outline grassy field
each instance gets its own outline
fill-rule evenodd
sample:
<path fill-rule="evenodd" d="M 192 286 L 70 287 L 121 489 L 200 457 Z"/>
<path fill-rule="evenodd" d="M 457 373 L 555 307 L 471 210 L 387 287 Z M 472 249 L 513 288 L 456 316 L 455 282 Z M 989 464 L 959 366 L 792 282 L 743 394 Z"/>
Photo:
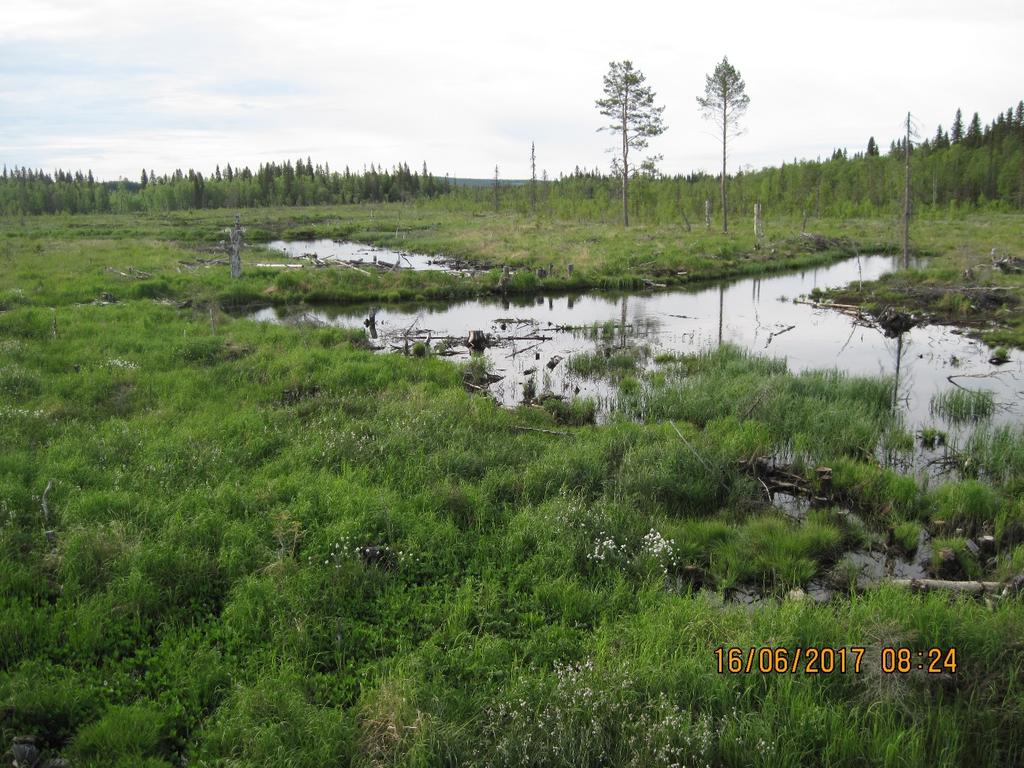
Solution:
<path fill-rule="evenodd" d="M 218 237 L 226 217 L 207 212 L 157 220 L 108 217 L 4 221 L 0 244 L 0 740 L 31 735 L 47 757 L 62 755 L 78 766 L 564 765 L 893 766 L 1015 765 L 1024 760 L 1024 606 L 1020 597 L 979 599 L 913 592 L 882 583 L 860 590 L 852 553 L 873 549 L 910 557 L 926 530 L 936 551 L 951 550 L 955 575 L 1001 580 L 1024 571 L 1024 429 L 981 429 L 963 450 L 963 477 L 927 490 L 878 461 L 911 451 L 913 439 L 890 411 L 891 382 L 825 372 L 791 375 L 783 363 L 727 347 L 699 357 L 664 360 L 649 377 L 616 362 L 621 414 L 609 424 L 576 426 L 572 413 L 535 407 L 506 410 L 464 388 L 462 370 L 438 358 L 372 354 L 358 334 L 331 328 L 261 325 L 220 313 L 219 301 L 335 297 L 460 290 L 464 278 L 412 275 L 361 279 L 351 271 L 317 270 L 301 278 L 251 269 L 236 288 L 223 267 L 177 272 L 175 265 Z M 407 247 L 524 264 L 575 263 L 579 273 L 636 279 L 640 264 L 747 264 L 716 251 L 679 255 L 670 242 L 745 246 L 742 237 L 533 223 L 402 210 Z M 716 648 L 865 648 L 861 668 L 832 674 L 718 672 Z M 372 231 L 368 211 L 254 212 L 249 236 L 300 230 L 390 244 L 391 224 Z M 774 455 L 831 500 L 796 520 L 769 503 L 749 466 Z M 885 647 L 956 650 L 956 670 L 885 672 Z M 882 223 L 859 222 L 827 231 L 866 243 L 885 234 Z M 821 605 L 797 590 L 828 582 L 838 596 Z M 992 532 L 996 550 L 976 553 L 967 539 Z M 592 229 L 589 261 L 568 245 Z M 730 599 L 739 587 L 762 597 L 752 606 Z M 831 489 L 817 486 L 819 466 L 833 468 Z M 105 268 L 144 270 L 150 278 L 124 277 Z"/>
<path fill-rule="evenodd" d="M 674 284 L 760 273 L 824 263 L 861 251 L 892 250 L 886 229 L 873 223 L 827 226 L 829 240 L 816 243 L 799 235 L 799 222 L 787 221 L 770 230 L 763 248 L 756 249 L 752 233 L 720 233 L 665 226 L 624 228 L 615 224 L 570 223 L 510 215 L 474 215 L 398 204 L 373 207 L 359 206 L 259 209 L 243 213 L 248 246 L 243 252 L 244 278 L 231 282 L 226 269 L 185 267 L 181 263 L 226 254 L 211 253 L 224 238 L 234 216 L 228 211 L 197 211 L 155 216 L 71 216 L 7 218 L 0 227 L 0 272 L 5 284 L 31 291 L 60 291 L 56 294 L 33 293 L 32 301 L 91 300 L 102 291 L 129 298 L 184 297 L 230 304 L 262 302 L 441 299 L 497 292 L 504 264 L 516 270 L 506 290 L 521 293 L 546 289 L 641 288 L 648 282 Z M 258 246 L 275 238 L 292 239 L 338 238 L 466 260 L 486 268 L 472 277 L 410 271 L 367 275 L 347 269 L 303 270 L 259 269 L 251 264 L 282 261 Z M 28 250 L 41 256 L 28 262 L 13 257 Z M 130 266 L 151 276 L 145 280 L 128 276 Z M 536 276 L 538 267 L 550 272 L 543 279 Z"/>

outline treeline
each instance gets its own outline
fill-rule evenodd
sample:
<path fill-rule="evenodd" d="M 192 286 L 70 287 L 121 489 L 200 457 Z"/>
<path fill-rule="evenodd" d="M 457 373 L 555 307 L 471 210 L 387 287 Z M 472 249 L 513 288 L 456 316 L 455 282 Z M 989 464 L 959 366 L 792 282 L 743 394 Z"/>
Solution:
<path fill-rule="evenodd" d="M 92 175 L 61 171 L 51 174 L 24 169 L 3 170 L 0 180 L 0 213 L 9 214 L 169 211 L 201 208 L 363 203 L 443 198 L 446 208 L 512 211 L 578 220 L 615 221 L 621 216 L 619 178 L 597 170 L 579 170 L 555 180 L 538 179 L 522 183 L 467 187 L 431 175 L 425 165 L 415 173 L 404 163 L 387 170 L 373 166 L 361 172 L 337 172 L 306 160 L 236 170 L 228 165 L 207 176 L 193 170 L 160 176 L 144 170 L 138 182 L 97 182 Z M 912 202 L 916 211 L 958 208 L 1024 209 L 1024 101 L 984 125 L 976 112 L 966 124 L 959 109 L 948 131 L 940 125 L 933 135 L 911 142 Z M 848 217 L 882 215 L 901 210 L 904 180 L 904 140 L 892 141 L 884 154 L 872 136 L 863 151 L 835 150 L 828 159 L 804 160 L 755 171 L 739 172 L 728 178 L 729 213 L 747 213 L 760 201 L 768 214 Z M 631 217 L 640 222 L 661 223 L 690 221 L 694 226 L 703 221 L 706 199 L 711 201 L 713 216 L 718 216 L 717 176 L 699 173 L 682 176 L 662 176 L 648 164 L 631 182 Z"/>
<path fill-rule="evenodd" d="M 902 210 L 905 173 L 904 139 L 894 141 L 883 154 L 872 136 L 863 151 L 852 153 L 838 148 L 826 159 L 796 161 L 755 171 L 738 172 L 727 179 L 730 213 L 751 213 L 754 203 L 761 202 L 768 213 L 836 217 L 888 215 Z M 951 208 L 1024 209 L 1024 101 L 984 126 L 976 113 L 965 127 L 959 109 L 948 132 L 940 125 L 932 136 L 911 142 L 911 201 L 917 212 Z M 554 217 L 612 222 L 621 219 L 621 179 L 595 170 L 578 170 L 548 185 L 543 182 L 499 189 L 499 206 L 525 212 L 537 209 Z M 631 219 L 654 223 L 703 222 L 706 201 L 710 201 L 713 216 L 719 216 L 718 176 L 701 173 L 668 177 L 649 170 L 631 176 Z M 490 190 L 457 190 L 483 210 L 493 206 L 494 196 Z"/>
<path fill-rule="evenodd" d="M 20 214 L 116 212 L 158 212 L 221 207 L 238 208 L 405 201 L 416 198 L 430 198 L 450 192 L 452 186 L 448 179 L 434 177 L 424 164 L 421 171 L 412 171 L 407 164 L 400 164 L 389 170 L 373 166 L 359 173 L 332 171 L 327 164 L 316 166 L 308 159 L 261 165 L 254 173 L 247 166 L 237 171 L 229 164 L 207 176 L 192 169 L 159 176 L 154 172 L 142 170 L 139 181 L 97 182 L 91 173 L 57 171 L 52 174 L 24 168 L 8 170 L 5 165 L 0 176 L 0 213 Z"/>

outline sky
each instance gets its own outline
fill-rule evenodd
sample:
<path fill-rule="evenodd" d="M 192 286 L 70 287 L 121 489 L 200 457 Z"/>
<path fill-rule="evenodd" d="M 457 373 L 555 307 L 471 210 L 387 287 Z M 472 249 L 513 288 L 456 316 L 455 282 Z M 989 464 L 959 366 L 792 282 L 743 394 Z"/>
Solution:
<path fill-rule="evenodd" d="M 721 162 L 719 141 L 696 107 L 707 75 L 725 55 L 743 76 L 750 101 L 742 135 L 730 142 L 730 171 L 829 155 L 836 146 L 861 152 L 871 135 L 886 148 L 910 110 L 922 138 L 934 135 L 939 122 L 948 129 L 957 106 L 987 122 L 1022 98 L 1024 4 L 1016 0 L 862 0 L 678 2 L 447 1 L 249 0 L 244 2 L 119 0 L 0 0 L 0 163 L 37 168 L 90 169 L 101 179 L 138 178 L 142 169 L 212 171 L 217 164 L 255 167 L 262 162 L 310 157 L 335 169 L 403 163 L 456 177 L 491 178 L 496 164 L 502 178 L 528 178 L 530 143 L 536 142 L 537 167 L 554 177 L 575 167 L 609 169 L 613 141 L 595 107 L 610 62 L 629 59 L 645 74 L 669 129 L 650 143 L 663 173 L 714 172 Z"/>

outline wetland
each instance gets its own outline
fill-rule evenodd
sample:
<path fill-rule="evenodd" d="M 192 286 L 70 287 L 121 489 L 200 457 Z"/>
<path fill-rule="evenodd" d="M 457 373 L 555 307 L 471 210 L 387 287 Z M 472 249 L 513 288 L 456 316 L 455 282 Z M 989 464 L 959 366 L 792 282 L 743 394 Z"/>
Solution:
<path fill-rule="evenodd" d="M 0 546 L 0 693 L 3 734 L 83 765 L 324 764 L 348 754 L 354 764 L 491 764 L 501 755 L 529 754 L 539 763 L 601 764 L 603 755 L 654 765 L 663 752 L 716 765 L 789 764 L 812 748 L 833 764 L 884 763 L 896 743 L 907 765 L 1012 764 L 1019 755 L 1022 602 L 1015 586 L 1024 567 L 1024 434 L 1020 424 L 1020 351 L 1010 344 L 1005 363 L 990 362 L 993 350 L 955 326 L 923 323 L 892 339 L 878 329 L 875 312 L 821 307 L 834 292 L 933 280 L 953 257 L 937 251 L 905 269 L 891 256 L 827 252 L 766 254 L 727 243 L 688 252 L 708 235 L 658 228 L 624 235 L 594 226 L 590 260 L 570 248 L 582 228 L 424 213 L 421 225 L 401 206 L 387 224 L 362 208 L 253 211 L 248 235 L 268 244 L 299 228 L 314 235 L 285 254 L 252 243 L 234 282 L 217 247 L 225 216 L 209 211 L 180 216 L 5 220 L 0 244 Z M 719 674 L 716 647 L 866 647 L 864 669 L 843 675 Z M 957 648 L 958 669 L 900 675 L 883 672 L 883 647 Z M 364 243 L 336 253 L 359 270 L 300 258 L 356 236 Z M 482 249 L 473 261 L 455 231 L 491 243 L 518 231 L 506 255 Z M 837 239 L 872 223 L 830 224 Z M 410 230 L 394 241 L 398 216 Z M 502 265 L 512 273 L 501 296 Z"/>

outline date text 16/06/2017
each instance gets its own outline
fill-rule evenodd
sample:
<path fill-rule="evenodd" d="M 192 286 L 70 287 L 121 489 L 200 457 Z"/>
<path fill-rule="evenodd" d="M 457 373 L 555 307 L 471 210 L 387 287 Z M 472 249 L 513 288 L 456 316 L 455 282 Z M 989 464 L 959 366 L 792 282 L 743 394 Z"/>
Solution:
<path fill-rule="evenodd" d="M 918 649 L 903 647 L 868 648 L 864 646 L 834 647 L 722 647 L 714 649 L 714 657 L 718 673 L 811 674 L 858 673 L 874 667 L 885 673 L 905 674 L 917 671 L 933 674 L 955 674 L 958 666 L 956 647 L 947 648 L 931 647 Z"/>

